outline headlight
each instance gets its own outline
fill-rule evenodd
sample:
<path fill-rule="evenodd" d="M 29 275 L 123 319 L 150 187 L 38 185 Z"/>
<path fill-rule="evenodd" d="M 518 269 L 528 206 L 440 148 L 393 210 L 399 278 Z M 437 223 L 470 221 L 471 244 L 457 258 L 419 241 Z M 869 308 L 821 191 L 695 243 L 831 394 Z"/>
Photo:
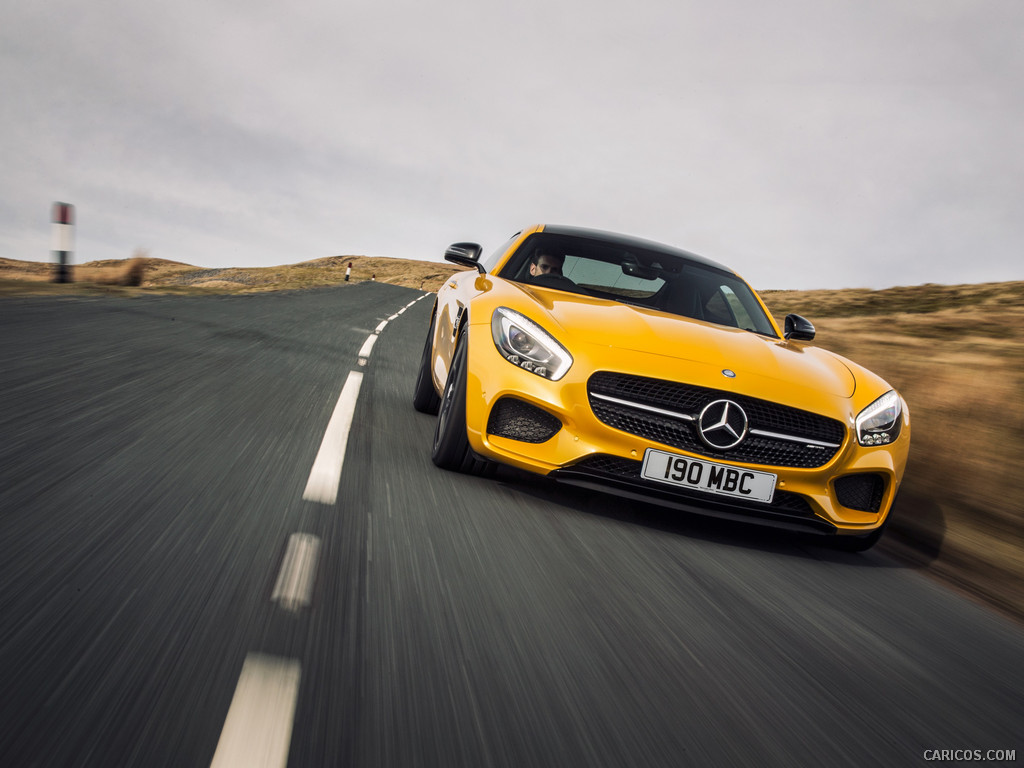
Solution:
<path fill-rule="evenodd" d="M 499 307 L 493 312 L 491 326 L 493 341 L 503 357 L 511 363 L 550 380 L 560 380 L 573 364 L 573 359 L 567 350 L 538 325 L 521 314 L 506 307 Z"/>
<path fill-rule="evenodd" d="M 875 446 L 888 444 L 894 441 L 899 435 L 902 424 L 902 400 L 894 390 L 890 390 L 867 407 L 858 415 L 855 423 L 858 441 L 863 446 Z"/>

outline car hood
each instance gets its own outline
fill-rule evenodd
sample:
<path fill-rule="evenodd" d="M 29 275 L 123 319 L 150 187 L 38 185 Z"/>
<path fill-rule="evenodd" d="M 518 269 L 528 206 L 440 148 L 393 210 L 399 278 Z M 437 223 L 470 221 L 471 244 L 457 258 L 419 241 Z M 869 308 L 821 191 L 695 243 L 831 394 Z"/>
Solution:
<path fill-rule="evenodd" d="M 769 381 L 789 389 L 795 396 L 799 390 L 811 390 L 845 398 L 852 396 L 856 386 L 855 376 L 841 358 L 817 347 L 762 336 L 748 331 L 730 328 L 637 307 L 524 286 L 523 290 L 529 292 L 546 311 L 552 323 L 535 317 L 571 349 L 581 344 L 653 355 L 662 359 L 659 369 L 670 360 L 681 362 L 690 378 L 699 369 L 704 369 L 707 383 L 716 386 L 723 382 L 722 370 L 736 373 L 734 390 L 757 392 Z"/>

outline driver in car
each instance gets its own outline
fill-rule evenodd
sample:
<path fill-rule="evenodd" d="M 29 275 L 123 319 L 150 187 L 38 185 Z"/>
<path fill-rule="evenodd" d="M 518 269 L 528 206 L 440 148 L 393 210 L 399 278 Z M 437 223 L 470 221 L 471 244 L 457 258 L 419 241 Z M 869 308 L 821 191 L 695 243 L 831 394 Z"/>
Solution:
<path fill-rule="evenodd" d="M 564 256 L 556 256 L 544 251 L 539 250 L 534 252 L 530 259 L 529 272 L 531 276 L 536 276 L 544 274 L 561 275 L 564 261 Z"/>

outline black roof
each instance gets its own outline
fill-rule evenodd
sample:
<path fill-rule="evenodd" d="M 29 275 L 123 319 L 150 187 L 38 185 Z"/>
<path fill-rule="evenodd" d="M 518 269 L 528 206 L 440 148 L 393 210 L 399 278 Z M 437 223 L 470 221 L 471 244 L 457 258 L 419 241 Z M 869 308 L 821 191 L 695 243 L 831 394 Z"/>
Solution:
<path fill-rule="evenodd" d="M 572 226 L 544 224 L 543 233 L 581 237 L 621 245 L 632 248 L 652 250 L 669 254 L 695 262 L 732 274 L 736 274 L 734 270 L 712 260 L 682 249 L 646 239 L 600 230 Z"/>

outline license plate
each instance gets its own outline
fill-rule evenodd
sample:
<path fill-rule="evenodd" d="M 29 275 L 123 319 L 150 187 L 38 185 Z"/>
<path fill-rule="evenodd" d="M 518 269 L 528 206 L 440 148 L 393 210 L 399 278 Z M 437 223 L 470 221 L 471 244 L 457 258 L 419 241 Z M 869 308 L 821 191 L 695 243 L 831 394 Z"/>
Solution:
<path fill-rule="evenodd" d="M 714 463 L 652 449 L 646 449 L 641 474 L 644 479 L 713 494 L 770 503 L 773 497 L 777 478 L 775 474 Z"/>

